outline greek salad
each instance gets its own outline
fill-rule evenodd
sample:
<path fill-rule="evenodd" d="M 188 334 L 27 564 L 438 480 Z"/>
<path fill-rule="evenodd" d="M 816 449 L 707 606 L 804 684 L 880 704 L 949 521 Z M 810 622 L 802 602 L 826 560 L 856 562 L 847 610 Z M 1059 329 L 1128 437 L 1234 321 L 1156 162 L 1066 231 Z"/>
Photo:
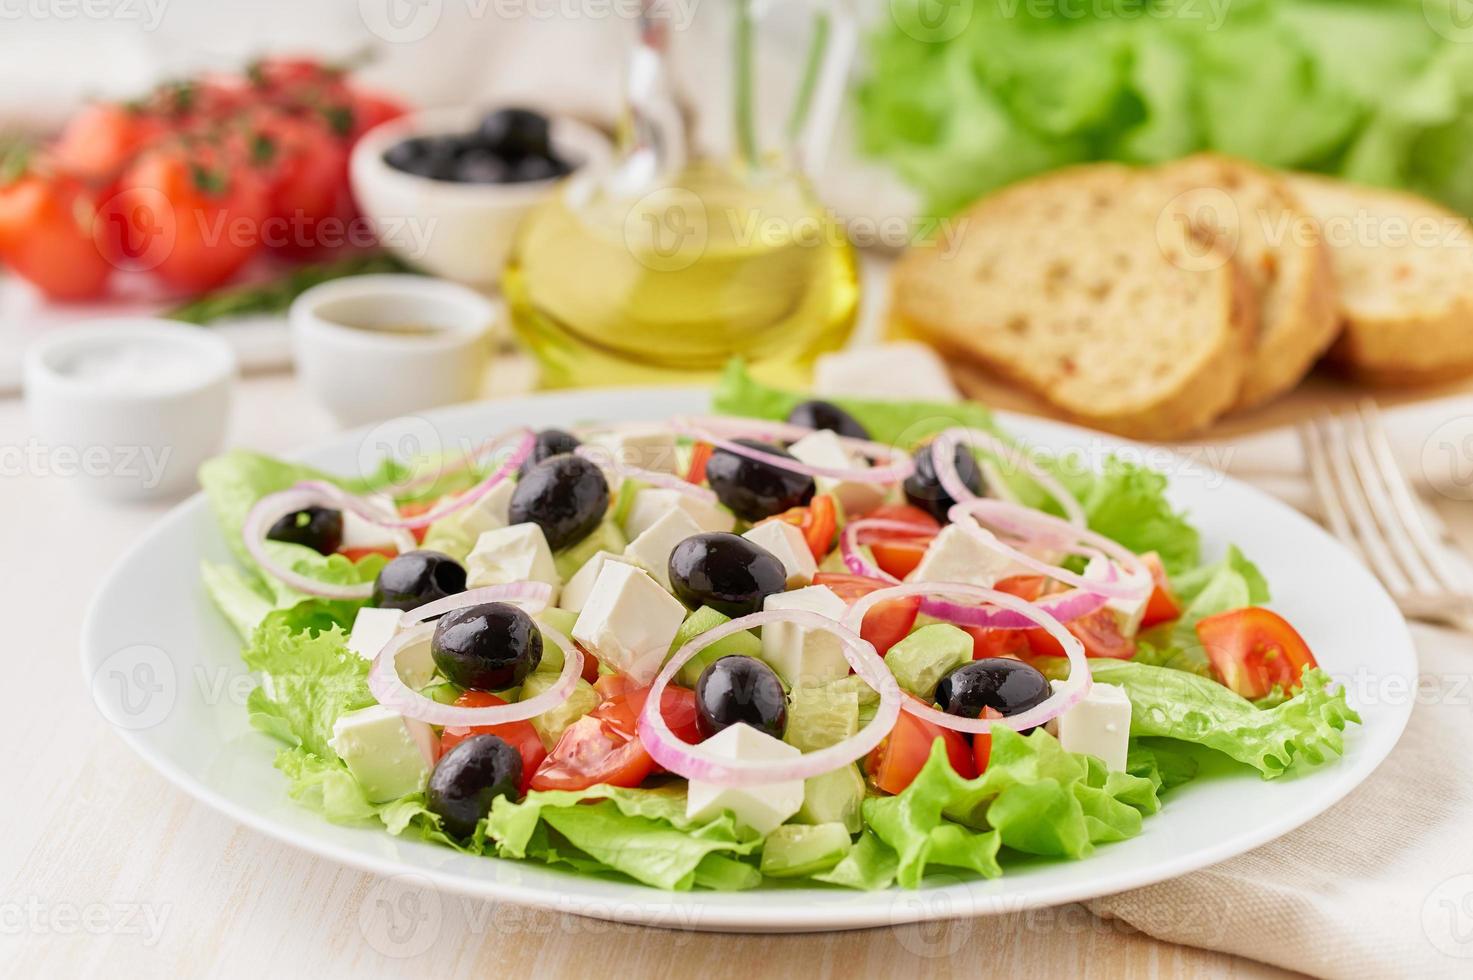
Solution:
<path fill-rule="evenodd" d="M 261 681 L 247 701 L 252 724 L 281 743 L 276 759 L 292 797 L 337 822 L 362 822 L 471 853 L 625 877 L 662 889 L 745 889 L 783 878 L 861 889 L 921 886 L 928 871 L 994 877 L 1020 858 L 1084 859 L 1098 846 L 1132 837 L 1208 759 L 1274 777 L 1339 756 L 1347 723 L 1360 721 L 1292 625 L 1271 609 L 1264 577 L 1236 550 L 1204 562 L 1197 532 L 1168 502 L 1162 475 L 1115 458 L 1091 467 L 1018 444 L 977 404 L 810 398 L 760 385 L 735 363 L 716 392 L 712 414 L 625 425 L 509 429 L 459 457 L 388 461 L 370 478 L 347 480 L 241 451 L 208 462 L 200 477 L 239 563 L 205 566 L 204 586 L 243 639 L 243 660 Z"/>

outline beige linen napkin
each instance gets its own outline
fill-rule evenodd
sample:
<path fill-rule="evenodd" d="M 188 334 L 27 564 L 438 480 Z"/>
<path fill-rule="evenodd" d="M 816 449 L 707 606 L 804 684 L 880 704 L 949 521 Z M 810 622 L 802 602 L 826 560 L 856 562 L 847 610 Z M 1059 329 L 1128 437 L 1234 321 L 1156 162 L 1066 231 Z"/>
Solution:
<path fill-rule="evenodd" d="M 1473 977 L 1473 637 L 1450 630 L 1414 625 L 1422 681 L 1407 730 L 1388 759 L 1346 799 L 1301 829 L 1247 854 L 1175 880 L 1090 902 L 1096 914 L 1120 919 L 1159 939 L 1229 952 L 1309 974 L 1333 977 Z M 1438 489 L 1425 495 L 1451 530 L 1464 543 L 1473 535 L 1473 488 L 1467 487 L 1473 448 L 1473 400 L 1458 399 L 1387 413 L 1388 431 L 1405 470 L 1418 484 Z M 1231 472 L 1312 511 L 1312 501 L 1297 441 L 1289 432 L 1237 442 L 1227 464 Z"/>

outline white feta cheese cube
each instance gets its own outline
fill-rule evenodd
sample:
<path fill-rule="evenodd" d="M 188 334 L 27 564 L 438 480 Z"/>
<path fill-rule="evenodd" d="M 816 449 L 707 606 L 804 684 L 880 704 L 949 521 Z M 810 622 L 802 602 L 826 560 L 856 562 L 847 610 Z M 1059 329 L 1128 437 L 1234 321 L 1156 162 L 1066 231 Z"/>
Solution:
<path fill-rule="evenodd" d="M 879 399 L 911 399 L 938 402 L 958 402 L 961 397 L 940 357 L 929 346 L 913 341 L 901 341 L 846 350 L 820 356 L 815 363 L 813 390 L 815 395 L 829 397 L 859 397 Z"/>
<path fill-rule="evenodd" d="M 709 819 L 729 810 L 738 822 L 764 835 L 773 831 L 802 807 L 805 786 L 801 779 L 741 787 L 727 787 L 698 780 L 688 782 L 687 817 L 692 820 Z M 726 728 L 700 744 L 725 759 L 751 761 L 790 759 L 803 755 L 799 749 L 743 723 L 739 723 Z"/>
<path fill-rule="evenodd" d="M 1138 633 L 1150 598 L 1150 591 L 1135 599 L 1116 597 L 1109 598 L 1105 606 L 1115 619 L 1124 637 L 1133 637 Z M 1110 574 L 1111 562 L 1103 556 L 1097 555 L 1090 558 L 1083 573 L 1083 577 L 1095 581 L 1108 581 Z M 1125 580 L 1125 572 L 1116 568 L 1116 582 Z"/>
<path fill-rule="evenodd" d="M 565 610 L 577 613 L 583 609 L 593 588 L 597 578 L 605 563 L 611 561 L 617 562 L 626 561 L 623 557 L 604 550 L 599 550 L 579 568 L 563 587 L 558 605 Z"/>
<path fill-rule="evenodd" d="M 767 520 L 748 530 L 742 536 L 771 553 L 781 561 L 787 574 L 787 585 L 789 589 L 808 586 L 817 572 L 817 565 L 802 533 L 797 527 L 782 520 Z"/>
<path fill-rule="evenodd" d="M 347 645 L 349 650 L 366 660 L 372 661 L 398 631 L 403 614 L 400 610 L 365 606 L 359 609 L 355 617 Z M 436 669 L 428 643 L 410 645 L 400 651 L 397 661 L 398 671 L 405 684 L 417 691 L 432 682 Z"/>
<path fill-rule="evenodd" d="M 343 510 L 343 549 L 370 549 L 389 548 L 398 549 L 402 532 L 397 532 L 366 520 L 349 510 Z M 397 514 L 397 508 L 392 498 L 382 494 L 367 496 L 366 501 L 387 515 Z"/>
<path fill-rule="evenodd" d="M 597 434 L 589 440 L 591 444 L 606 451 L 613 462 L 656 472 L 676 475 L 678 467 L 675 434 L 669 429 L 656 426 L 646 427 L 633 427 L 614 432 Z"/>
<path fill-rule="evenodd" d="M 667 512 L 630 542 L 623 551 L 623 557 L 648 571 L 663 588 L 669 590 L 671 586 L 668 567 L 671 552 L 682 541 L 703 531 L 700 527 L 684 510 L 674 509 Z"/>
<path fill-rule="evenodd" d="M 1123 688 L 1116 685 L 1095 682 L 1085 698 L 1045 726 L 1059 740 L 1061 747 L 1067 751 L 1092 755 L 1104 761 L 1109 770 L 1125 771 L 1131 720 L 1131 703 Z M 1061 682 L 1055 680 L 1052 685 L 1057 689 Z"/>
<path fill-rule="evenodd" d="M 543 582 L 552 586 L 554 603 L 562 584 L 552 553 L 542 530 L 538 525 L 528 522 L 489 531 L 480 535 L 466 562 L 468 588 L 528 581 Z"/>
<path fill-rule="evenodd" d="M 669 648 L 687 613 L 685 607 L 641 568 L 621 561 L 606 561 L 598 573 L 593 588 L 572 629 L 572 637 L 590 649 L 603 664 L 626 675 L 642 686 L 651 682 L 668 656 Z"/>
<path fill-rule="evenodd" d="M 764 625 L 761 630 L 762 658 L 790 688 L 822 683 L 841 679 L 849 674 L 850 666 L 843 654 L 841 640 L 832 632 L 785 622 Z M 837 620 L 844 616 L 848 606 L 827 586 L 810 586 L 797 590 L 769 595 L 764 602 L 763 611 L 779 609 L 806 610 Z"/>
<path fill-rule="evenodd" d="M 622 529 L 631 540 L 639 536 L 668 511 L 675 509 L 685 512 L 705 532 L 731 532 L 735 525 L 735 516 L 720 505 L 677 490 L 655 487 L 640 489 L 630 506 Z"/>
<path fill-rule="evenodd" d="M 787 449 L 795 458 L 811 466 L 833 469 L 854 469 L 863 467 L 864 461 L 846 450 L 835 433 L 829 430 L 817 430 L 791 444 Z M 853 481 L 843 481 L 821 476 L 816 478 L 818 492 L 832 495 L 840 502 L 847 516 L 857 516 L 872 510 L 884 503 L 886 492 L 882 485 Z"/>
<path fill-rule="evenodd" d="M 387 802 L 423 789 L 437 754 L 437 738 L 428 724 L 403 717 L 383 705 L 375 705 L 341 715 L 335 722 L 329 744 L 346 765 L 371 803 Z"/>
<path fill-rule="evenodd" d="M 477 539 L 481 534 L 505 527 L 509 524 L 509 511 L 510 501 L 515 489 L 515 482 L 509 479 L 503 479 L 477 501 L 453 513 L 439 522 L 448 525 L 451 529 L 472 539 Z"/>
<path fill-rule="evenodd" d="M 921 561 L 906 580 L 916 582 L 953 582 L 989 587 L 1000 579 L 1027 572 L 1026 568 L 987 544 L 998 539 L 984 528 L 951 524 L 944 527 L 929 545 Z"/>

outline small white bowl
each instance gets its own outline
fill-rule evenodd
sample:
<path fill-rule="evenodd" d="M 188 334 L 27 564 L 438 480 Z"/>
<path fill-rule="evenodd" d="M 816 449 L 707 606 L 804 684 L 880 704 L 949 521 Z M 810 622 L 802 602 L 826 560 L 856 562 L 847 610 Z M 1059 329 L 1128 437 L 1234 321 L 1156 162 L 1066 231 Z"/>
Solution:
<path fill-rule="evenodd" d="M 25 358 L 24 393 L 36 440 L 36 465 L 52 475 L 64 477 L 90 495 L 120 500 L 179 495 L 195 486 L 198 466 L 221 448 L 228 423 L 231 386 L 237 370 L 231 346 L 205 328 L 149 318 L 120 318 L 64 328 L 30 345 Z"/>
<path fill-rule="evenodd" d="M 418 111 L 371 129 L 354 147 L 350 167 L 353 192 L 360 209 L 386 248 L 423 271 L 471 285 L 489 287 L 498 283 L 520 221 L 525 214 L 548 197 L 562 178 L 503 184 L 474 184 L 435 180 L 391 168 L 383 159 L 385 151 L 409 137 L 470 132 L 488 110 L 472 106 Z M 576 170 L 606 168 L 611 158 L 611 141 L 597 129 L 571 118 L 553 116 L 550 137 L 555 152 Z"/>
<path fill-rule="evenodd" d="M 490 355 L 489 335 L 496 309 L 486 297 L 468 287 L 429 277 L 409 275 L 364 275 L 326 282 L 303 293 L 292 305 L 289 317 L 292 344 L 298 377 L 342 426 L 354 426 L 477 398 L 480 393 Z M 410 327 L 429 328 L 423 335 L 396 332 Z"/>

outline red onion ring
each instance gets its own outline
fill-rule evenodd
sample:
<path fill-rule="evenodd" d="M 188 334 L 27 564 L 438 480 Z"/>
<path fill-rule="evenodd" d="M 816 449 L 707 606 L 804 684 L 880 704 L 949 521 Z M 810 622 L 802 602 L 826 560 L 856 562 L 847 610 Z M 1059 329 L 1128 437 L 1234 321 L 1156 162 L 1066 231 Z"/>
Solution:
<path fill-rule="evenodd" d="M 965 718 L 947 713 L 912 699 L 904 698 L 901 709 L 930 722 L 955 731 L 976 734 L 988 734 L 994 724 L 1020 731 L 1038 726 L 1058 716 L 1080 701 L 1089 691 L 1092 681 L 1082 642 L 1070 633 L 1060 621 L 1034 604 L 1015 596 L 985 587 L 954 583 L 914 583 L 877 590 L 861 597 L 850 606 L 843 622 L 852 629 L 859 625 L 871 607 L 889 599 L 918 595 L 924 596 L 938 594 L 963 595 L 1010 610 L 1030 620 L 1035 627 L 1042 628 L 1061 645 L 1070 664 L 1069 676 L 1048 699 L 1022 713 L 1004 718 Z"/>
<path fill-rule="evenodd" d="M 1015 466 L 1019 466 L 1044 488 L 1063 509 L 1071 525 L 1082 528 L 1087 524 L 1083 506 L 1061 483 L 1017 447 L 1011 446 L 994 436 L 979 429 L 964 427 L 954 427 L 942 431 L 931 444 L 933 465 L 942 487 L 953 500 L 960 503 L 978 498 L 961 480 L 955 461 L 955 450 L 964 439 L 969 449 L 974 449 L 980 444 L 985 450 Z"/>
<path fill-rule="evenodd" d="M 369 689 L 378 702 L 406 717 L 441 726 L 472 727 L 527 720 L 560 706 L 567 700 L 581 676 L 584 660 L 581 650 L 564 634 L 542 623 L 538 623 L 539 630 L 564 651 L 564 665 L 555 684 L 547 690 L 528 700 L 504 705 L 473 707 L 442 704 L 409 688 L 398 674 L 397 659 L 402 651 L 412 645 L 429 642 L 435 629 L 433 623 L 422 623 L 399 633 L 385 645 L 375 658 L 368 677 Z"/>
<path fill-rule="evenodd" d="M 717 495 L 709 489 L 689 482 L 680 476 L 629 465 L 614 459 L 612 453 L 601 451 L 599 447 L 584 445 L 573 450 L 575 454 L 603 468 L 611 469 L 618 477 L 632 479 L 657 487 L 674 490 L 712 504 L 717 502 Z"/>
<path fill-rule="evenodd" d="M 283 517 L 321 503 L 322 495 L 315 490 L 303 490 L 294 488 L 269 495 L 256 503 L 248 513 L 242 528 L 242 536 L 246 550 L 262 569 L 290 587 L 307 594 L 336 599 L 361 600 L 371 598 L 373 583 L 361 583 L 348 585 L 323 582 L 303 575 L 275 561 L 268 552 L 266 535 L 272 525 Z"/>
<path fill-rule="evenodd" d="M 932 598 L 922 599 L 921 611 L 934 618 L 965 626 L 1012 630 L 1036 628 L 1038 624 L 1033 620 L 1012 610 L 985 606 L 965 605 Z M 1109 598 L 1098 592 L 1073 589 L 1035 599 L 1033 606 L 1063 623 L 1068 623 L 1097 611 L 1107 604 Z M 945 587 L 943 583 L 927 583 L 937 587 Z"/>
<path fill-rule="evenodd" d="M 425 622 L 457 609 L 488 602 L 505 602 L 520 606 L 531 615 L 541 612 L 551 603 L 552 587 L 544 582 L 520 582 L 479 587 L 438 599 L 405 612 L 400 621 L 400 627 L 405 628 Z"/>
<path fill-rule="evenodd" d="M 372 511 L 361 497 L 350 493 L 337 485 L 322 481 L 306 481 L 297 485 L 295 489 L 312 489 L 321 493 L 324 500 L 382 527 L 395 530 L 410 530 L 428 526 L 472 505 L 484 497 L 498 484 L 515 472 L 530 455 L 535 444 L 535 435 L 529 430 L 521 427 L 488 444 L 493 452 L 510 436 L 520 436 L 519 443 L 505 462 L 473 487 L 424 513 L 408 517 L 387 518 Z"/>
<path fill-rule="evenodd" d="M 1001 553 L 1031 570 L 1084 591 L 1099 593 L 1112 598 L 1139 599 L 1148 596 L 1154 583 L 1149 569 L 1133 552 L 1109 538 L 1083 527 L 1077 527 L 1059 518 L 1023 506 L 989 498 L 975 498 L 954 505 L 948 512 L 948 519 L 976 536 L 985 546 Z M 1091 549 L 1103 554 L 1125 569 L 1128 578 L 1123 582 L 1092 580 L 1037 558 L 1004 542 L 991 534 L 976 534 L 983 529 L 977 518 L 984 513 L 993 524 L 1021 538 L 1041 538 L 1057 539 L 1061 546 L 1076 552 Z"/>
<path fill-rule="evenodd" d="M 752 448 L 732 440 L 754 434 L 764 438 L 794 441 L 817 430 L 791 424 L 749 419 L 729 419 L 717 417 L 676 418 L 672 424 L 678 432 L 734 454 L 803 475 L 828 478 L 842 481 L 888 485 L 901 481 L 913 472 L 913 463 L 908 455 L 894 448 L 872 441 L 839 436 L 839 441 L 846 449 L 873 460 L 885 460 L 885 464 L 861 468 L 835 468 L 811 466 L 791 458 Z M 717 432 L 731 433 L 732 438 L 725 438 Z"/>
<path fill-rule="evenodd" d="M 865 756 L 887 736 L 895 723 L 903 698 L 897 683 L 872 646 L 853 629 L 820 614 L 802 610 L 770 610 L 738 618 L 691 639 L 668 660 L 653 683 L 637 725 L 639 738 L 653 759 L 664 768 L 683 777 L 735 787 L 804 779 L 828 772 Z M 840 639 L 844 655 L 857 674 L 880 694 L 880 703 L 872 720 L 856 734 L 832 746 L 789 760 L 733 760 L 713 755 L 701 745 L 691 745 L 676 738 L 659 710 L 664 690 L 682 666 L 709 645 L 737 632 L 775 622 L 788 622 L 833 633 Z"/>
<path fill-rule="evenodd" d="M 908 530 L 914 536 L 916 525 L 903 522 L 883 519 L 864 518 L 849 522 L 841 533 L 839 544 L 841 557 L 845 565 L 853 574 L 898 584 L 900 580 L 867 561 L 858 550 L 858 534 L 863 530 Z"/>

